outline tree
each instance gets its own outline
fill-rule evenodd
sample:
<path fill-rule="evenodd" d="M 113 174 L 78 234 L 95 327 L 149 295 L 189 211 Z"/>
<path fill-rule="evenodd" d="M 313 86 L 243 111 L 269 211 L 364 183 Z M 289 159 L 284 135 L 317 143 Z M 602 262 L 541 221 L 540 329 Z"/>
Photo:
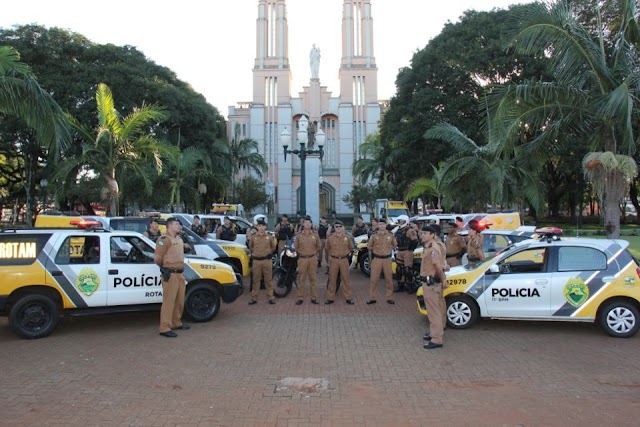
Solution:
<path fill-rule="evenodd" d="M 231 195 L 235 198 L 235 185 L 238 172 L 243 171 L 247 171 L 255 173 L 258 177 L 262 177 L 262 174 L 266 172 L 268 168 L 266 161 L 258 152 L 259 147 L 258 142 L 253 139 L 239 139 L 238 129 L 239 125 L 236 123 L 235 135 L 230 144 L 229 154 L 231 159 L 232 172 L 231 177 L 232 182 Z"/>
<path fill-rule="evenodd" d="M 103 82 L 111 89 L 114 98 L 118 100 L 118 110 L 122 115 L 142 105 L 162 105 L 169 117 L 154 128 L 155 138 L 177 145 L 179 140 L 181 149 L 192 146 L 202 149 L 210 160 L 215 172 L 207 183 L 208 192 L 205 197 L 211 199 L 228 190 L 228 179 L 218 182 L 220 171 L 230 175 L 230 166 L 218 169 L 220 164 L 218 141 L 226 143 L 226 124 L 223 116 L 188 84 L 178 79 L 175 73 L 168 68 L 157 65 L 134 47 L 96 44 L 82 35 L 59 28 L 47 28 L 37 25 L 26 25 L 8 29 L 0 29 L 0 45 L 6 44 L 20 51 L 24 60 L 29 63 L 42 86 L 52 93 L 61 108 L 87 127 L 92 127 L 95 119 L 94 98 L 98 83 Z M 145 183 L 132 177 L 120 183 L 123 203 L 132 193 L 139 197 L 134 201 L 141 202 L 148 200 L 139 190 Z M 0 124 L 0 150 L 10 154 L 10 147 L 6 147 L 6 141 L 15 141 L 17 131 L 4 120 Z M 156 194 L 168 194 L 165 181 L 152 179 Z M 81 156 L 81 144 L 74 144 L 64 153 L 65 157 Z M 42 168 L 46 166 L 49 159 L 45 156 L 37 167 Z M 13 179 L 9 170 L 6 179 Z"/>
<path fill-rule="evenodd" d="M 452 125 L 443 123 L 438 125 L 426 132 L 425 138 L 445 141 L 453 146 L 456 154 L 447 160 L 440 172 L 440 191 L 455 199 L 457 194 L 463 194 L 471 188 L 471 194 L 475 194 L 479 201 L 488 196 L 488 200 L 483 199 L 493 207 L 499 206 L 508 207 L 524 200 L 538 209 L 542 209 L 543 203 L 543 189 L 536 173 L 528 170 L 522 163 L 522 157 L 517 154 L 502 152 L 499 144 L 491 143 L 481 146 L 477 144 Z M 474 206 L 481 209 L 486 206 Z"/>
<path fill-rule="evenodd" d="M 595 34 L 578 20 L 570 1 L 562 0 L 549 5 L 535 4 L 518 14 L 512 41 L 518 52 L 549 57 L 554 73 L 553 81 L 529 80 L 517 85 L 505 85 L 498 90 L 490 105 L 494 115 L 493 126 L 504 150 L 509 150 L 515 145 L 523 145 L 525 155 L 540 156 L 559 141 L 582 141 L 593 152 L 584 158 L 585 171 L 599 189 L 608 237 L 615 238 L 619 236 L 620 220 L 619 202 L 628 185 L 627 175 L 636 147 L 634 127 L 638 119 L 639 88 L 637 47 L 640 41 L 635 0 L 621 0 L 617 2 L 619 21 L 604 23 Z M 590 171 L 602 168 L 597 174 Z M 598 159 L 599 164 L 589 162 Z M 622 161 L 620 156 L 629 157 Z"/>
<path fill-rule="evenodd" d="M 100 83 L 96 93 L 96 101 L 98 117 L 98 125 L 93 132 L 72 118 L 70 122 L 83 141 L 82 153 L 79 157 L 66 159 L 60 165 L 56 177 L 64 181 L 81 171 L 98 174 L 104 181 L 103 197 L 109 205 L 109 214 L 113 216 L 117 215 L 117 202 L 120 195 L 119 181 L 129 174 L 137 175 L 142 178 L 147 194 L 152 190 L 151 181 L 144 166 L 149 161 L 153 163 L 157 172 L 160 173 L 162 169 L 161 153 L 170 152 L 155 139 L 153 131 L 157 123 L 166 119 L 167 115 L 161 107 L 144 105 L 123 118 L 117 111 L 112 94 L 108 86 Z"/>
<path fill-rule="evenodd" d="M 169 182 L 168 186 L 169 190 L 169 204 L 178 212 L 182 212 L 182 204 L 186 197 L 196 202 L 195 204 L 199 205 L 198 201 L 200 197 L 199 188 L 199 184 L 202 180 L 211 176 L 210 167 L 207 157 L 204 156 L 202 150 L 194 147 L 189 147 L 181 151 L 177 149 L 169 150 L 163 158 L 164 162 L 163 174 Z"/>
<path fill-rule="evenodd" d="M 58 159 L 62 150 L 69 143 L 69 136 L 66 119 L 62 110 L 52 97 L 39 84 L 29 66 L 21 62 L 19 54 L 15 49 L 7 46 L 0 46 L 0 113 L 21 119 L 32 132 L 20 133 L 15 133 L 12 143 L 16 153 L 22 157 L 26 178 L 25 188 L 26 196 L 26 211 L 27 225 L 32 226 L 32 200 L 31 193 L 34 187 L 34 176 L 39 162 L 45 157 L 49 156 L 54 160 Z"/>
<path fill-rule="evenodd" d="M 388 159 L 383 171 L 399 188 L 405 189 L 417 179 L 431 173 L 430 165 L 437 165 L 453 154 L 453 147 L 446 142 L 425 139 L 425 131 L 442 122 L 452 123 L 473 141 L 484 141 L 481 125 L 484 117 L 483 100 L 495 85 L 510 81 L 520 82 L 529 76 L 546 75 L 546 59 L 518 53 L 504 48 L 510 40 L 507 33 L 509 17 L 521 9 L 527 9 L 529 5 L 517 5 L 505 10 L 495 10 L 487 12 L 466 11 L 458 23 L 447 23 L 441 33 L 413 55 L 409 66 L 401 69 L 396 80 L 397 91 L 382 119 L 380 133 L 384 158 Z"/>
<path fill-rule="evenodd" d="M 267 204 L 268 200 L 268 197 L 265 191 L 265 187 L 264 183 L 252 177 L 245 177 L 239 183 L 237 189 L 237 195 L 239 200 L 242 200 L 242 204 L 249 215 L 256 207 Z"/>

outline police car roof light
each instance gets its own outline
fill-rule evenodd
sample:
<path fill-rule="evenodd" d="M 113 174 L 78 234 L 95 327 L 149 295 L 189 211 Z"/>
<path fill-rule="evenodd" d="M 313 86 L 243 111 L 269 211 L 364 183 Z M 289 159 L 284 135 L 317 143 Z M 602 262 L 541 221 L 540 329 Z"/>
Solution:
<path fill-rule="evenodd" d="M 76 226 L 77 228 L 89 230 L 92 229 L 103 229 L 102 224 L 98 221 L 81 219 L 79 220 L 71 220 L 69 225 Z"/>
<path fill-rule="evenodd" d="M 546 239 L 550 244 L 552 240 L 560 240 L 559 236 L 563 233 L 562 229 L 558 227 L 545 227 L 541 228 L 535 229 L 535 233 L 540 234 L 540 239 L 542 240 Z"/>

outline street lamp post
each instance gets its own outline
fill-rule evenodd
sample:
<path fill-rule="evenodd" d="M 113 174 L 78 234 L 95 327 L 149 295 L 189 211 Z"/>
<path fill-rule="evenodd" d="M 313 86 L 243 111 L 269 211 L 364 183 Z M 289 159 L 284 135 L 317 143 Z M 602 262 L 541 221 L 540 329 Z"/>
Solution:
<path fill-rule="evenodd" d="M 305 161 L 308 155 L 319 154 L 321 162 L 324 154 L 323 148 L 325 141 L 325 135 L 319 125 L 318 130 L 315 134 L 313 129 L 308 127 L 308 120 L 304 115 L 299 121 L 298 139 L 300 146 L 300 150 L 289 150 L 288 148 L 291 141 L 291 133 L 285 128 L 281 135 L 281 141 L 283 145 L 284 160 L 286 163 L 287 154 L 297 154 L 301 161 L 300 213 L 304 217 L 306 214 L 306 188 Z M 318 150 L 309 149 L 312 145 L 317 141 Z"/>
<path fill-rule="evenodd" d="M 47 194 L 46 189 L 48 185 L 48 180 L 46 179 L 41 179 L 40 182 L 40 186 L 42 190 L 43 194 L 43 204 L 42 213 L 45 213 L 47 204 Z"/>

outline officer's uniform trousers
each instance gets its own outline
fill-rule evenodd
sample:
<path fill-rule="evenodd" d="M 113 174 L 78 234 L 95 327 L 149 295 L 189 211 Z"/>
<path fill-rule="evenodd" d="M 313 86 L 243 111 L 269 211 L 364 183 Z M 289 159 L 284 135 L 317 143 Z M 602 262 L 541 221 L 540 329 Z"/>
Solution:
<path fill-rule="evenodd" d="M 343 295 L 346 300 L 352 299 L 349 269 L 349 263 L 350 257 L 333 257 L 332 255 L 329 265 L 329 285 L 327 290 L 326 299 L 332 301 L 333 301 L 336 292 L 338 272 L 340 274 L 342 291 Z"/>
<path fill-rule="evenodd" d="M 298 289 L 298 299 L 301 300 L 305 299 L 307 276 L 309 279 L 311 300 L 318 300 L 317 275 L 317 259 L 315 254 L 305 256 L 299 254 L 297 263 L 298 275 L 297 279 Z"/>
<path fill-rule="evenodd" d="M 160 316 L 160 322 L 159 333 L 169 332 L 172 328 L 179 328 L 182 324 L 181 319 L 184 307 L 186 284 L 184 275 L 179 273 L 172 273 L 168 281 L 162 279 L 163 299 Z"/>
<path fill-rule="evenodd" d="M 260 288 L 261 279 L 264 278 L 264 279 L 268 300 L 274 299 L 274 295 L 272 283 L 272 262 L 271 258 L 261 260 L 253 259 L 252 270 L 252 276 L 253 284 L 251 294 L 253 301 L 257 301 Z"/>
<path fill-rule="evenodd" d="M 384 258 L 375 257 L 372 253 L 370 282 L 369 295 L 370 300 L 377 300 L 377 285 L 381 273 L 384 275 L 386 287 L 386 299 L 391 299 L 393 295 L 392 268 L 392 262 L 390 257 Z"/>
<path fill-rule="evenodd" d="M 434 286 L 428 286 L 424 283 L 423 290 L 424 298 L 430 325 L 430 331 L 431 341 L 435 344 L 443 344 L 443 340 L 444 330 L 442 306 L 441 305 L 443 289 L 442 284 L 438 284 Z"/>

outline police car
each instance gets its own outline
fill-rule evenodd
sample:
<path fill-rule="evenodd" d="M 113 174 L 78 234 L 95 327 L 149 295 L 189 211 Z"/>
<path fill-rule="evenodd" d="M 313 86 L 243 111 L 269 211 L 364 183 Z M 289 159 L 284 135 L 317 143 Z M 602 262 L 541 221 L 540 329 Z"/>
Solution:
<path fill-rule="evenodd" d="M 606 333 L 615 337 L 630 337 L 636 334 L 640 325 L 640 269 L 636 261 L 627 250 L 628 242 L 623 240 L 577 238 L 573 239 L 558 239 L 561 230 L 548 228 L 535 230 L 543 236 L 540 240 L 527 240 L 514 245 L 498 255 L 474 267 L 454 267 L 447 274 L 449 288 L 444 291 L 447 309 L 447 324 L 452 328 L 463 329 L 471 326 L 481 318 L 598 322 Z M 427 314 L 421 288 L 417 293 L 418 310 L 423 316 Z"/>
<path fill-rule="evenodd" d="M 162 288 L 159 268 L 154 262 L 155 244 L 137 232 L 69 229 L 40 229 L 27 230 L 9 229 L 0 230 L 0 274 L 4 278 L 0 283 L 0 315 L 8 316 L 11 329 L 18 335 L 27 338 L 39 338 L 47 336 L 56 328 L 61 314 L 76 316 L 117 312 L 144 311 L 159 308 L 162 301 Z M 218 314 L 221 300 L 227 303 L 233 302 L 243 291 L 231 266 L 215 261 L 194 257 L 185 259 L 184 275 L 187 281 L 184 314 L 195 322 L 209 321 Z"/>

